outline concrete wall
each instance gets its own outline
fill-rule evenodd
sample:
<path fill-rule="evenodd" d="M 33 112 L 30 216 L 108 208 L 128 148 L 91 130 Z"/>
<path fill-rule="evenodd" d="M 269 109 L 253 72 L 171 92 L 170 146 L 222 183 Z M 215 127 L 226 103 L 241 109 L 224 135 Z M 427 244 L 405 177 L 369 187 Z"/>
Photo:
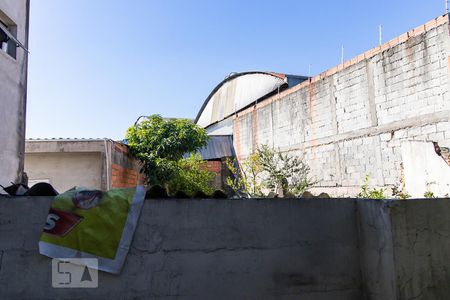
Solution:
<path fill-rule="evenodd" d="M 450 287 L 448 283 L 450 279 L 450 230 L 450 223 L 448 207 L 449 200 L 438 199 L 431 201 L 410 201 L 393 203 L 390 208 L 390 213 L 392 225 L 392 241 L 394 253 L 395 271 L 397 278 L 397 294 L 400 299 L 447 299 L 450 294 Z"/>
<path fill-rule="evenodd" d="M 55 298 L 136 299 L 355 299 L 431 299 L 445 299 L 450 292 L 449 280 L 450 274 L 450 199 L 378 201 L 358 199 L 274 199 L 252 200 L 146 200 L 122 275 L 99 274 L 99 289 L 52 289 L 51 284 L 51 260 L 38 254 L 37 243 L 51 201 L 51 197 L 19 198 L 0 198 L 0 298 L 41 299 Z"/>
<path fill-rule="evenodd" d="M 438 142 L 442 146 L 450 146 L 450 89 L 449 72 L 450 40 L 448 16 L 443 16 L 429 22 L 381 46 L 364 53 L 297 86 L 287 90 L 237 114 L 234 120 L 234 140 L 238 157 L 244 158 L 262 144 L 267 144 L 305 157 L 312 170 L 312 176 L 319 181 L 319 190 L 330 192 L 335 195 L 355 195 L 362 184 L 366 174 L 370 175 L 371 184 L 377 186 L 399 185 L 402 174 L 401 142 L 413 140 Z"/>
<path fill-rule="evenodd" d="M 87 187 L 97 189 L 102 189 L 102 157 L 100 152 L 94 152 L 92 153 L 30 153 L 26 154 L 25 163 L 25 169 L 30 180 L 37 181 L 37 180 L 50 183 L 58 192 L 63 192 L 75 186 Z"/>
<path fill-rule="evenodd" d="M 26 102 L 27 78 L 27 55 L 23 49 L 17 48 L 16 60 L 4 52 L 0 51 L 0 119 L 2 123 L 0 127 L 0 160 L 1 164 L 0 171 L 0 184 L 5 186 L 9 185 L 11 181 L 19 183 L 22 179 L 24 152 L 25 132 Z M 25 0 L 2 0 L 0 3 L 0 19 L 10 21 L 16 24 L 17 28 L 17 36 L 18 40 L 27 47 L 28 43 L 28 17 L 29 1 Z"/>
<path fill-rule="evenodd" d="M 143 176 L 139 173 L 140 167 L 139 163 L 128 151 L 127 146 L 121 143 L 106 139 L 72 139 L 62 140 L 55 139 L 39 140 L 27 140 L 25 154 L 25 169 L 30 181 L 46 179 L 61 193 L 74 186 L 82 186 L 106 190 L 111 188 L 132 187 L 144 182 Z"/>

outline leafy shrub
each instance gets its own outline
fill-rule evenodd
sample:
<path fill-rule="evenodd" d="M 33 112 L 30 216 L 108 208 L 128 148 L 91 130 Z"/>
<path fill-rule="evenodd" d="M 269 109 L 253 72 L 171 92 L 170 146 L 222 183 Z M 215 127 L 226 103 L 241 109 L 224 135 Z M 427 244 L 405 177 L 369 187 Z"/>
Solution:
<path fill-rule="evenodd" d="M 171 193 L 174 193 L 179 190 L 184 191 L 187 195 L 192 196 L 197 192 L 202 192 L 208 195 L 212 194 L 214 190 L 211 186 L 211 183 L 214 177 L 214 173 L 206 170 L 206 162 L 204 162 L 199 154 L 191 154 L 188 158 L 182 159 L 177 162 L 177 170 L 168 182 L 168 188 Z"/>
<path fill-rule="evenodd" d="M 232 175 L 226 178 L 226 182 L 228 186 L 232 189 L 235 194 L 241 197 L 262 197 L 261 175 L 262 169 L 260 162 L 259 152 L 255 152 L 241 162 L 241 166 L 237 160 L 238 159 L 233 159 L 227 158 L 225 162 L 227 167 L 230 171 Z"/>
<path fill-rule="evenodd" d="M 260 159 L 259 160 L 263 170 L 267 175 L 265 179 L 265 187 L 271 192 L 276 193 L 281 189 L 284 195 L 290 194 L 297 196 L 301 195 L 307 188 L 314 183 L 308 178 L 310 169 L 301 157 L 288 154 L 283 154 L 280 150 L 276 151 L 272 148 L 266 145 L 262 145 L 260 149 L 258 150 Z"/>
<path fill-rule="evenodd" d="M 202 168 L 201 158 L 197 155 L 190 156 L 189 158 L 182 158 L 185 153 L 194 153 L 206 145 L 209 138 L 204 129 L 195 124 L 191 120 L 185 119 L 165 119 L 158 115 L 153 115 L 128 128 L 126 135 L 126 140 L 131 152 L 142 164 L 141 172 L 145 174 L 149 185 L 153 185 L 158 184 L 174 192 L 179 188 L 189 194 L 193 194 L 197 191 L 202 191 L 209 194 L 212 190 L 209 185 L 214 174 Z"/>
<path fill-rule="evenodd" d="M 262 145 L 256 152 L 252 154 L 239 165 L 236 160 L 227 160 L 226 164 L 233 176 L 227 178 L 227 183 L 236 194 L 241 197 L 260 197 L 264 196 L 263 192 L 264 188 L 270 194 L 278 195 L 278 191 L 282 190 L 284 196 L 300 196 L 313 182 L 308 178 L 310 169 L 304 162 L 301 157 L 285 154 L 266 145 Z"/>

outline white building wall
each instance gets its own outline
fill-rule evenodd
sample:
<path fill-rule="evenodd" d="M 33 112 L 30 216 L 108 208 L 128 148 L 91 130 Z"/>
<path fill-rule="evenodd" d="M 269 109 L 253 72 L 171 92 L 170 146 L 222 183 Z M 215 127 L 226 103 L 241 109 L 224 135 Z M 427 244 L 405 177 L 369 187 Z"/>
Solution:
<path fill-rule="evenodd" d="M 6 53 L 0 50 L 0 185 L 8 185 L 11 181 L 20 182 L 22 178 L 24 155 L 25 131 L 26 105 L 27 73 L 27 55 L 22 48 L 17 48 L 17 54 L 15 59 L 10 56 Z M 29 0 L 0 0 L 0 18 L 3 19 L 6 17 L 14 22 L 17 27 L 17 39 L 27 47 L 28 43 L 28 14 Z"/>
<path fill-rule="evenodd" d="M 101 152 L 77 153 L 26 153 L 25 169 L 31 182 L 45 182 L 49 183 L 60 193 L 64 192 L 76 186 L 97 189 L 102 189 L 102 185 L 103 157 Z"/>

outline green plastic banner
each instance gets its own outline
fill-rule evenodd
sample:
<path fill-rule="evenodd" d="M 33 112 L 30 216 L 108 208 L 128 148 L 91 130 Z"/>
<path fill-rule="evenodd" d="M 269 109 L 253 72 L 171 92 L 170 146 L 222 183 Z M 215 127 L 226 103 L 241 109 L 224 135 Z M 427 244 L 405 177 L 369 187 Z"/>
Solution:
<path fill-rule="evenodd" d="M 104 192 L 98 190 L 78 189 L 71 190 L 55 197 L 50 209 L 39 243 L 40 254 L 59 259 L 76 258 L 98 258 L 98 269 L 104 271 L 116 274 L 120 273 L 130 246 L 145 196 L 145 190 L 142 185 L 135 188 L 125 189 L 116 189 Z"/>

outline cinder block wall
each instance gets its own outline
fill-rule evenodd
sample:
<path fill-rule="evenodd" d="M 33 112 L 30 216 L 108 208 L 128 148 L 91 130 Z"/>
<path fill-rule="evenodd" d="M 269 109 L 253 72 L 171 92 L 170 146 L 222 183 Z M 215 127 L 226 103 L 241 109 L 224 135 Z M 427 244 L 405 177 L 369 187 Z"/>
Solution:
<path fill-rule="evenodd" d="M 235 148 L 239 158 L 244 158 L 259 145 L 267 144 L 295 154 L 304 155 L 312 170 L 312 175 L 319 180 L 318 187 L 335 195 L 354 195 L 362 184 L 366 174 L 370 175 L 371 184 L 379 186 L 399 185 L 402 171 L 400 146 L 402 141 L 409 140 L 432 141 L 450 147 L 450 109 L 449 78 L 450 44 L 449 19 L 447 15 L 433 20 L 402 35 L 381 46 L 364 53 L 305 82 L 270 98 L 234 116 L 234 134 Z"/>

